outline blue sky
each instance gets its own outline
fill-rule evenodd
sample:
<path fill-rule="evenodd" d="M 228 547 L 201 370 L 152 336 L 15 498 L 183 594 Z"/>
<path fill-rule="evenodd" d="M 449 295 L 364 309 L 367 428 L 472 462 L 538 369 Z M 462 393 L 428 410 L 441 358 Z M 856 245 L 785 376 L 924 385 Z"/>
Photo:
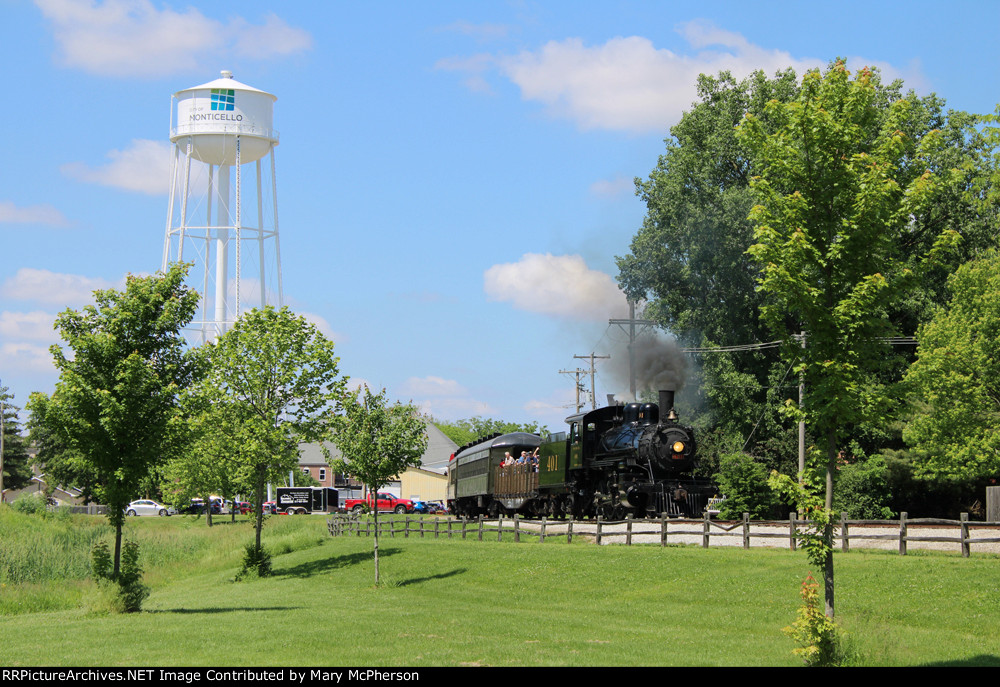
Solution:
<path fill-rule="evenodd" d="M 31 390 L 52 391 L 57 377 L 47 348 L 59 340 L 51 325 L 57 312 L 87 304 L 91 290 L 122 285 L 125 273 L 154 273 L 161 264 L 168 207 L 170 95 L 232 71 L 238 80 L 276 95 L 275 126 L 281 133 L 276 160 L 285 302 L 335 339 L 343 372 L 447 420 L 480 415 L 559 426 L 574 399 L 573 378 L 559 372 L 587 365 L 574 355 L 621 355 L 624 334 L 606 322 L 627 312 L 615 284 L 615 256 L 624 254 L 645 213 L 631 180 L 650 174 L 671 127 L 694 100 L 698 73 L 805 70 L 845 55 L 851 66 L 874 65 L 923 94 L 935 92 L 954 108 L 986 114 L 1000 102 L 1000 2 L 665 2 L 213 2 L 0 0 L 0 58 L 6 67 L 0 119 L 7 143 L 0 171 L 0 378 L 22 406 Z M 624 389 L 606 363 L 598 362 L 597 398 Z"/>

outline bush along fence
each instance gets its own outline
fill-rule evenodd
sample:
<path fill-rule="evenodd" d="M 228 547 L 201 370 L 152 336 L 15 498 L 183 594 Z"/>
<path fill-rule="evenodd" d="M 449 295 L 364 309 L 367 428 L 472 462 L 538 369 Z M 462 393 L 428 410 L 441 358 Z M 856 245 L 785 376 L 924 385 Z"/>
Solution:
<path fill-rule="evenodd" d="M 705 549 L 712 545 L 740 545 L 750 549 L 752 539 L 777 540 L 776 545 L 797 549 L 797 532 L 805 530 L 810 524 L 792 512 L 787 521 L 750 521 L 746 512 L 741 521 L 714 521 L 708 514 L 702 519 L 673 519 L 663 516 L 659 519 L 593 520 L 580 521 L 539 519 L 525 519 L 518 516 L 488 519 L 483 516 L 473 519 L 434 518 L 384 515 L 377 520 L 379 536 L 489 539 L 542 542 L 554 539 L 564 539 L 570 544 L 575 538 L 600 544 L 608 544 L 691 543 L 694 537 Z M 892 548 L 884 545 L 897 542 L 899 555 L 906 555 L 908 543 L 952 544 L 967 558 L 975 545 L 1000 545 L 1000 522 L 972 522 L 965 513 L 957 520 L 929 518 L 910 519 L 904 511 L 898 520 L 851 520 L 844 514 L 835 529 L 835 543 L 846 553 L 853 542 L 856 547 L 872 547 L 868 542 L 885 542 L 879 548 Z M 331 536 L 370 536 L 374 534 L 375 521 L 370 515 L 334 514 L 327 522 Z M 954 535 L 941 534 L 941 530 L 954 531 Z"/>

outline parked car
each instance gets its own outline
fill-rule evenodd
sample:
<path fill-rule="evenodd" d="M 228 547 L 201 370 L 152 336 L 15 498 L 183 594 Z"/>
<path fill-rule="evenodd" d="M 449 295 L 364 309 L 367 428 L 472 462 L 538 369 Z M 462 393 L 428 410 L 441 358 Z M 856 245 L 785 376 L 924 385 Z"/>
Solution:
<path fill-rule="evenodd" d="M 127 507 L 125 512 L 126 516 L 152 516 L 156 515 L 163 517 L 177 513 L 173 507 L 164 505 L 152 500 L 143 499 L 131 502 Z"/>
<path fill-rule="evenodd" d="M 186 514 L 197 515 L 204 514 L 206 509 L 203 499 L 197 498 L 193 498 L 189 505 L 183 506 L 176 511 L 180 514 Z M 213 502 L 211 505 L 211 512 L 213 515 L 217 515 L 221 513 L 221 508 L 218 502 Z"/>
<path fill-rule="evenodd" d="M 237 502 L 236 507 L 239 514 L 244 515 L 252 513 L 254 509 L 252 504 L 245 501 L 240 501 L 242 502 Z"/>
<path fill-rule="evenodd" d="M 263 503 L 262 508 L 263 512 L 267 514 L 279 514 L 275 501 L 267 501 Z M 279 513 L 284 514 L 283 511 Z"/>
<path fill-rule="evenodd" d="M 413 503 L 413 508 L 412 512 L 418 514 L 426 514 L 432 512 L 430 505 L 428 502 L 417 499 L 412 499 Z"/>

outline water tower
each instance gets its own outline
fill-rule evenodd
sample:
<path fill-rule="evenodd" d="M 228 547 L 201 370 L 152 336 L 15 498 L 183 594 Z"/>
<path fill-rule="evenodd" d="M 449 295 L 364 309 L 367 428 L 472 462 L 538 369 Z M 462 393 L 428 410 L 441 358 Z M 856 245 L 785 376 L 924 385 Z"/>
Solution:
<path fill-rule="evenodd" d="M 243 308 L 283 305 L 278 228 L 274 151 L 279 135 L 273 128 L 273 105 L 277 97 L 232 79 L 232 72 L 223 71 L 220 79 L 175 93 L 172 97 L 170 139 L 173 145 L 169 207 L 162 268 L 175 261 L 194 262 L 188 281 L 201 295 L 199 310 L 190 326 L 200 332 L 201 342 L 214 339 L 230 327 Z"/>

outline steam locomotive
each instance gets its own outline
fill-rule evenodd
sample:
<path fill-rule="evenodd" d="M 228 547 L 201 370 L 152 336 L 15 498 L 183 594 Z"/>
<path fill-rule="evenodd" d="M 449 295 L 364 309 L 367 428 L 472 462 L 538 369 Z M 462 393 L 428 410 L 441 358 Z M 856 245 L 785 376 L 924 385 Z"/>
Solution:
<path fill-rule="evenodd" d="M 601 516 L 615 520 L 631 515 L 636 517 L 700 515 L 716 489 L 709 480 L 692 475 L 697 465 L 696 443 L 693 428 L 680 424 L 673 404 L 674 391 L 659 391 L 659 403 L 612 405 L 567 417 L 568 431 L 542 438 L 530 433 L 512 433 L 482 438 L 460 448 L 452 459 L 449 480 L 449 510 L 462 517 L 519 513 L 524 515 L 579 518 Z M 523 451 L 538 458 L 514 465 L 503 465 L 505 455 L 520 456 Z"/>

